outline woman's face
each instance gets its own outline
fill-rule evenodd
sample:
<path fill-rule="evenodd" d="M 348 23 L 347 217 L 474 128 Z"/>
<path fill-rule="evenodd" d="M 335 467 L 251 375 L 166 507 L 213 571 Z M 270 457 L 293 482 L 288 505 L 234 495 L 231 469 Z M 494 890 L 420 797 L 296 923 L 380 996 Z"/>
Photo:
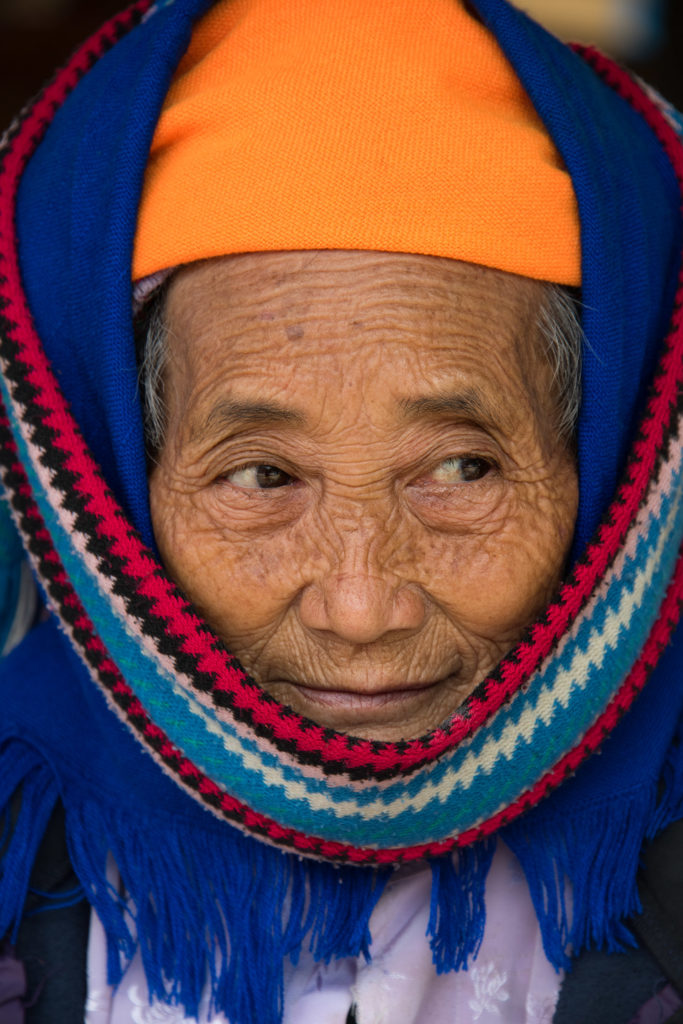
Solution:
<path fill-rule="evenodd" d="M 415 737 L 441 724 L 514 644 L 547 603 L 562 574 L 577 510 L 577 480 L 572 456 L 555 435 L 556 400 L 535 324 L 544 288 L 534 281 L 442 258 L 389 253 L 320 251 L 244 254 L 195 264 L 176 274 L 167 301 L 169 360 L 165 383 L 168 422 L 166 439 L 149 481 L 155 537 L 167 569 L 258 683 L 277 699 L 327 727 L 381 740 Z"/>

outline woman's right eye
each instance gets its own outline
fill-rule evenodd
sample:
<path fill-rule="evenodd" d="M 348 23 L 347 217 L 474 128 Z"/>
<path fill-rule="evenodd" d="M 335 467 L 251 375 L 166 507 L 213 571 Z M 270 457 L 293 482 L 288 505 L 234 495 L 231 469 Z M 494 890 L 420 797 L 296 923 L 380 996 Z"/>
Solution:
<path fill-rule="evenodd" d="M 296 482 L 295 478 L 280 468 L 269 464 L 261 463 L 253 463 L 239 467 L 226 475 L 224 479 L 236 486 L 248 489 L 269 489 L 285 487 Z"/>

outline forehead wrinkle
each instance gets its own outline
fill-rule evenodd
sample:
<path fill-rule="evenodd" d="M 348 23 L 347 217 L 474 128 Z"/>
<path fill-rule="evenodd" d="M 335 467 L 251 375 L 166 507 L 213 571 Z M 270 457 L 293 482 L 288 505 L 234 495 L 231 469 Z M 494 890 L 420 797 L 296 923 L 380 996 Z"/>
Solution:
<path fill-rule="evenodd" d="M 276 426 L 303 426 L 307 419 L 300 411 L 288 408 L 275 402 L 256 402 L 231 399 L 222 399 L 213 406 L 204 420 L 192 430 L 191 439 L 195 441 L 219 432 L 235 433 L 252 427 L 269 425 Z"/>

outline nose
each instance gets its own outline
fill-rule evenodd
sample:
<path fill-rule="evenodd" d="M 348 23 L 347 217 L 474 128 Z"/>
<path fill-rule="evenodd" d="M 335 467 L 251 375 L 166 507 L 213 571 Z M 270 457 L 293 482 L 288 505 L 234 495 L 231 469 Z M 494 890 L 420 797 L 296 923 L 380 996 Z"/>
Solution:
<path fill-rule="evenodd" d="M 329 633 L 350 644 L 367 645 L 393 632 L 415 632 L 423 625 L 426 611 L 423 597 L 419 588 L 396 578 L 390 573 L 368 571 L 350 572 L 337 571 L 327 574 L 304 589 L 301 598 L 299 613 L 302 623 L 307 629 Z"/>

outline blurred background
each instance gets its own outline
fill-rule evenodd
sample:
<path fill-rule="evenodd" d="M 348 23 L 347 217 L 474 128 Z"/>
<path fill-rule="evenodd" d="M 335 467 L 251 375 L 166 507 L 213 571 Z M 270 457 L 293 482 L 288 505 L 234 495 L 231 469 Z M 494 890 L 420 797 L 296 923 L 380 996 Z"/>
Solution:
<path fill-rule="evenodd" d="M 683 108 L 683 0 L 516 0 L 517 4 L 562 38 L 595 44 L 633 69 L 658 89 L 679 108 Z M 27 100 L 34 94 L 69 53 L 108 17 L 125 6 L 125 0 L 0 0 L 0 125 L 4 127 Z"/>
<path fill-rule="evenodd" d="M 512 0 L 557 35 L 566 40 L 593 44 L 632 69 L 666 96 L 678 109 L 683 109 L 683 0 Z"/>

